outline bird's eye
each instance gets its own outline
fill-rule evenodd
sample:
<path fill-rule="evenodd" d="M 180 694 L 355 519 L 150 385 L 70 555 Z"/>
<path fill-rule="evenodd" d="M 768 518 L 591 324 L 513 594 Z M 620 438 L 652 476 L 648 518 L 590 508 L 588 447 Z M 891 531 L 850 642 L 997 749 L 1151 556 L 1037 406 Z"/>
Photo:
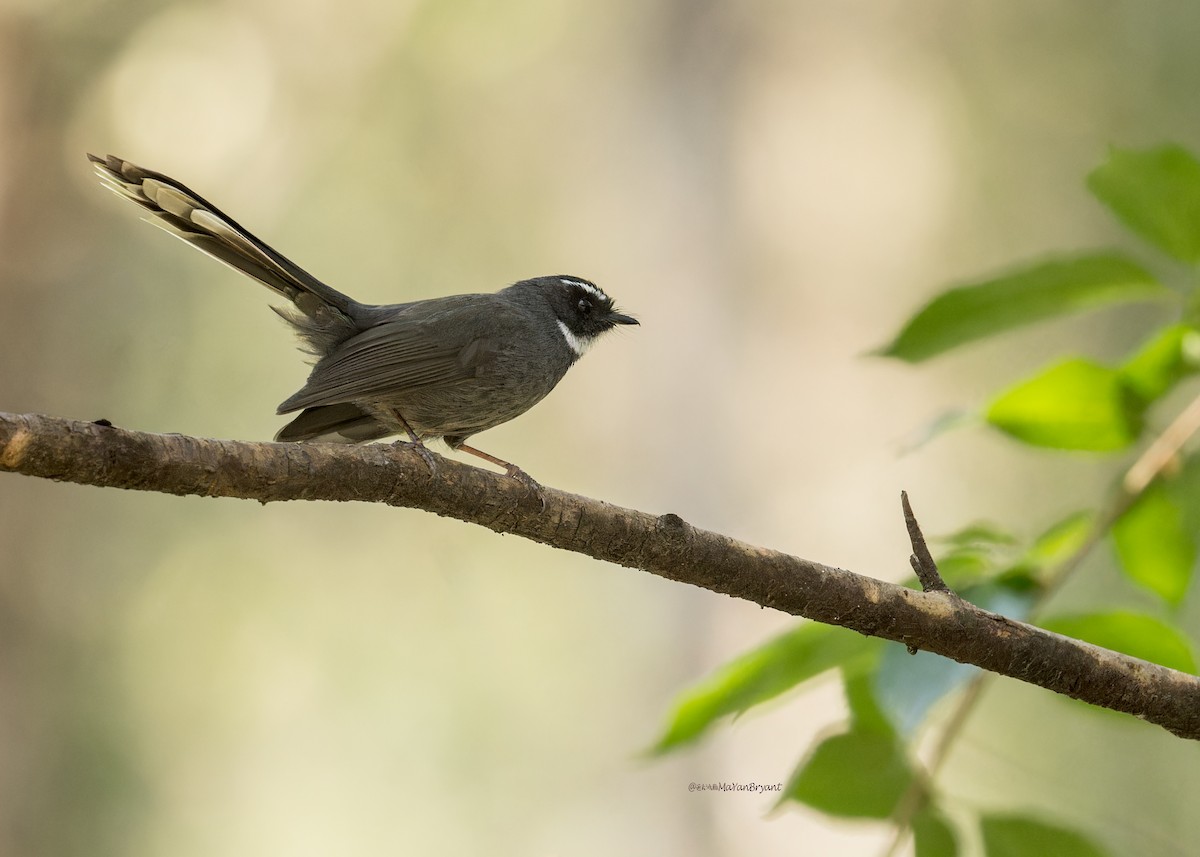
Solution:
<path fill-rule="evenodd" d="M 591 313 L 593 306 L 589 300 L 585 299 L 579 299 L 577 306 L 578 310 L 581 315 L 587 315 Z"/>

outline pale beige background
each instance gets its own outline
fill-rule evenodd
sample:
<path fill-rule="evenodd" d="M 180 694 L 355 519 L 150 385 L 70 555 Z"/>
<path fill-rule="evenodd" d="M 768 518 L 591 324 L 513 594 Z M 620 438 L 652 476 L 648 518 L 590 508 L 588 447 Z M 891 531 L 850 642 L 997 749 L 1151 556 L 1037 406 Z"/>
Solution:
<path fill-rule="evenodd" d="M 321 278 L 367 302 L 496 289 L 526 276 L 564 271 L 596 279 L 644 324 L 603 341 L 534 412 L 479 439 L 547 484 L 648 510 L 868 574 L 897 579 L 907 572 L 897 493 L 906 487 L 933 532 L 992 517 L 1026 529 L 1093 500 L 1104 478 L 1095 460 L 1038 456 L 974 429 L 902 457 L 899 450 L 936 414 L 966 406 L 1067 348 L 1118 355 L 1153 318 L 1122 312 L 1044 327 L 916 370 L 863 357 L 939 286 L 1042 255 L 1126 240 L 1081 184 L 1109 144 L 1200 143 L 1200 14 L 1165 2 L 613 2 L 198 2 L 6 0 L 0 10 L 0 409 L 109 420 L 132 429 L 268 439 L 280 424 L 273 407 L 301 384 L 306 369 L 264 291 L 148 227 L 92 179 L 83 151 L 114 152 L 187 182 Z M 0 853 L 15 855 L 770 855 L 879 854 L 887 828 L 838 823 L 755 796 L 688 793 L 690 780 L 784 781 L 811 738 L 837 723 L 841 698 L 830 683 L 727 727 L 695 750 L 661 762 L 641 759 L 675 694 L 712 667 L 791 623 L 758 607 L 414 512 L 361 505 L 272 505 L 120 493 L 0 477 Z M 1041 692 L 1004 684 L 972 724 L 944 780 L 963 816 L 987 807 L 1030 807 L 1081 826 L 1125 853 L 1181 855 L 1196 838 L 1197 749 L 1133 723 L 1088 717 Z"/>

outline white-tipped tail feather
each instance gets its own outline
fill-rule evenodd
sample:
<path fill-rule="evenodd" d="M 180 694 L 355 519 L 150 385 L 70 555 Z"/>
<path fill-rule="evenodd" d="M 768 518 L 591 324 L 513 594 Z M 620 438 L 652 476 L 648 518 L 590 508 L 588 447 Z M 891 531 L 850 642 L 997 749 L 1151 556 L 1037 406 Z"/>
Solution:
<path fill-rule="evenodd" d="M 105 187 L 142 207 L 153 216 L 144 219 L 235 270 L 252 278 L 293 302 L 305 315 L 311 315 L 326 306 L 345 312 L 353 301 L 315 278 L 270 247 L 187 187 L 165 175 L 148 170 L 113 155 L 103 158 L 88 154 Z"/>

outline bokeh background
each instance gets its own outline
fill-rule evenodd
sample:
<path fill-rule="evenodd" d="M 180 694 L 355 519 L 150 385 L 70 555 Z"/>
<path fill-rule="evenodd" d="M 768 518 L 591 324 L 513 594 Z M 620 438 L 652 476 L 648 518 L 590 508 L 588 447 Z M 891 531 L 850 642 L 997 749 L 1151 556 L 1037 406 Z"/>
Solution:
<path fill-rule="evenodd" d="M 366 302 L 495 289 L 526 276 L 562 272 L 594 278 L 643 323 L 601 343 L 537 409 L 479 440 L 547 484 L 689 521 L 748 540 L 890 580 L 908 574 L 898 492 L 908 488 L 927 529 L 943 533 L 981 517 L 1028 529 L 1096 499 L 1106 473 L 1095 458 L 1042 457 L 975 429 L 902 454 L 923 425 L 1074 347 L 1105 357 L 1128 349 L 1148 319 L 1127 311 L 1056 323 L 916 369 L 864 357 L 939 287 L 1045 255 L 1126 240 L 1081 184 L 1111 144 L 1200 143 L 1200 6 L 1162 2 L 801 2 L 710 0 L 332 2 L 328 0 L 0 0 L 0 410 L 110 420 L 123 427 L 215 437 L 269 438 L 281 423 L 273 409 L 307 374 L 265 291 L 148 227 L 94 181 L 83 152 L 113 152 L 188 183 L 315 274 Z M 689 781 L 784 782 L 810 740 L 840 717 L 839 688 L 828 682 L 743 719 L 693 750 L 661 761 L 644 758 L 676 693 L 713 667 L 792 623 L 755 606 L 412 511 L 366 505 L 274 504 L 143 495 L 0 477 L 0 853 L 7 855 L 689 855 L 878 854 L 890 836 L 886 826 L 843 824 L 751 794 L 688 793 Z M 944 782 L 966 815 L 983 808 L 1033 808 L 1132 855 L 1184 854 L 1199 835 L 1197 749 L 1134 722 L 1095 716 L 1037 689 L 997 682 L 950 759 Z M 1109 560 L 1097 556 L 1091 579 L 1104 580 Z M 1083 583 L 1062 598 L 1095 596 Z"/>

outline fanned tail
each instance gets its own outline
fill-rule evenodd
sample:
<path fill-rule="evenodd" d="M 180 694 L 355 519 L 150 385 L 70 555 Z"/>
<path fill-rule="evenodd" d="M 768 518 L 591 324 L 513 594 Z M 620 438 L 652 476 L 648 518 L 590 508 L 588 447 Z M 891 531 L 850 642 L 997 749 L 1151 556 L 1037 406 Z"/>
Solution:
<path fill-rule="evenodd" d="M 163 174 L 148 170 L 113 155 L 102 158 L 89 153 L 88 157 L 106 187 L 146 209 L 153 216 L 147 220 L 210 256 L 257 281 L 291 302 L 303 315 L 315 320 L 329 315 L 328 309 L 335 309 L 344 317 L 353 319 L 357 303 L 347 296 L 324 284 L 269 246 L 186 186 Z M 299 320 L 288 318 L 302 328 L 308 326 Z"/>

